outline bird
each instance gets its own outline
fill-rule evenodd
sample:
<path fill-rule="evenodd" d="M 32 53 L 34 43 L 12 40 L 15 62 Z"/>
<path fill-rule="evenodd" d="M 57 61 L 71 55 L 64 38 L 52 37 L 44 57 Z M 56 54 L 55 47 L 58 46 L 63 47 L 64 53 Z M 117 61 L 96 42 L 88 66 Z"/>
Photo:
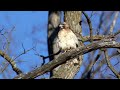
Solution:
<path fill-rule="evenodd" d="M 57 38 L 58 36 L 58 45 L 60 49 L 64 52 L 68 51 L 69 50 L 74 49 L 78 47 L 79 42 L 77 37 L 70 28 L 68 24 L 66 22 L 62 22 L 64 23 L 59 25 L 60 30 L 59 30 L 58 34 Z"/>

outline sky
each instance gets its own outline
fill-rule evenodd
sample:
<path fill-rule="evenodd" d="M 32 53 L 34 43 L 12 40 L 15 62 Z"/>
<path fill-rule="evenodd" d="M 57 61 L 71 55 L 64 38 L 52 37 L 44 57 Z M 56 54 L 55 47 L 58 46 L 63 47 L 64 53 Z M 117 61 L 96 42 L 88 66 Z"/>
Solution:
<path fill-rule="evenodd" d="M 14 26 L 14 31 L 10 32 L 13 34 L 9 37 L 10 43 L 10 52 L 8 53 L 10 56 L 10 57 L 14 58 L 23 52 L 22 43 L 24 47 L 26 51 L 27 50 L 31 48 L 36 45 L 36 49 L 39 54 L 42 55 L 46 56 L 48 55 L 47 44 L 47 31 L 48 15 L 48 11 L 0 11 L 0 30 L 5 29 L 1 32 L 9 31 L 9 33 Z M 35 68 L 40 66 L 42 62 L 41 58 L 35 55 L 35 51 L 32 50 L 16 59 L 16 62 L 20 60 L 24 61 L 21 63 L 17 63 L 17 66 L 25 73 L 29 72 L 30 71 L 35 69 Z M 93 30 L 96 30 L 96 27 L 99 21 L 99 18 L 97 14 L 95 15 L 92 16 L 94 17 L 91 17 L 92 24 L 93 26 Z M 12 78 L 16 75 L 14 71 L 12 71 L 10 64 L 8 68 L 9 73 L 12 73 L 9 75 L 4 76 L 7 78 L 11 77 Z M 85 37 L 85 35 L 89 35 L 89 28 L 85 26 L 83 26 L 84 31 L 85 30 L 83 34 Z M 79 75 L 75 77 L 78 78 L 79 78 L 81 74 L 84 70 L 84 67 L 81 67 L 80 70 L 82 70 L 78 73 Z M 116 28 L 119 28 L 120 20 L 118 20 L 117 23 L 118 26 L 115 27 L 115 31 L 116 30 L 117 30 Z M 2 67 L 2 63 L 5 61 L 1 58 L 0 59 L 1 59 L 0 63 L 0 67 Z M 89 11 L 87 13 L 90 17 L 91 13 L 90 11 Z M 0 43 L 1 43 L 0 45 L 4 43 L 5 42 L 0 39 L 1 40 Z M 0 78 L 3 78 L 3 76 L 1 72 L 0 74 Z M 84 58 L 85 60 L 87 57 L 87 55 L 85 55 Z M 46 63 L 49 61 L 47 58 Z M 0 49 L 2 50 L 2 46 L 0 46 L 1 47 Z M 48 77 L 48 75 L 44 76 L 47 77 Z M 0 38 L 2 37 L 1 35 Z M 3 72 L 6 73 L 8 72 Z"/>
<path fill-rule="evenodd" d="M 12 32 L 12 36 L 10 46 L 14 52 L 12 50 L 12 54 L 9 55 L 14 58 L 23 52 L 22 44 L 23 42 L 24 47 L 26 50 L 31 48 L 35 45 L 36 45 L 37 51 L 40 55 L 48 56 L 47 47 L 47 26 L 48 12 L 46 11 L 0 11 L 0 31 L 3 27 L 4 28 L 3 32 L 8 31 L 9 31 L 13 28 L 11 27 L 15 27 L 14 31 Z M 17 64 L 20 69 L 23 70 L 24 73 L 26 73 L 31 70 L 32 67 L 33 69 L 36 68 L 31 66 L 40 66 L 42 61 L 38 56 L 36 56 L 34 51 L 31 51 L 17 59 L 21 59 L 26 62 L 19 64 Z M 48 62 L 47 59 L 46 62 Z M 37 46 L 36 44 L 37 42 Z"/>

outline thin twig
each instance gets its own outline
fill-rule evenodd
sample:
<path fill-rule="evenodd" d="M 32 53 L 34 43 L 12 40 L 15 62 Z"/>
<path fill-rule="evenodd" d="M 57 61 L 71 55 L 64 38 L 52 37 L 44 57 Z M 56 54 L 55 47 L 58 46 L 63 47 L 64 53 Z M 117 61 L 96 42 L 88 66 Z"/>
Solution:
<path fill-rule="evenodd" d="M 100 22 L 97 29 L 97 35 L 101 34 L 100 33 L 100 30 L 103 23 L 104 22 L 103 17 L 105 13 L 103 11 L 102 14 L 100 16 L 99 22 Z"/>
<path fill-rule="evenodd" d="M 43 62 L 41 65 L 42 67 L 45 63 L 45 59 L 47 59 L 45 57 L 41 55 L 36 51 L 35 55 L 40 56 L 38 57 L 42 58 Z"/>
<path fill-rule="evenodd" d="M 0 31 L 1 35 L 6 39 L 7 43 L 6 47 L 4 49 L 4 47 L 6 43 L 5 43 L 3 47 L 5 54 L 7 50 L 8 51 L 10 43 L 9 39 L 4 35 L 7 34 L 11 32 L 16 28 L 14 27 L 8 32 L 8 31 L 3 32 L 5 33 L 1 33 L 4 29 L 4 28 Z"/>
<path fill-rule="evenodd" d="M 114 77 L 115 79 L 116 77 L 116 76 L 112 74 L 108 74 Z"/>
<path fill-rule="evenodd" d="M 7 43 L 5 50 L 5 53 L 8 49 L 10 44 L 10 42 L 7 37 L 3 34 L 0 34 L 6 39 Z"/>
<path fill-rule="evenodd" d="M 25 50 L 25 49 L 22 43 L 23 51 L 24 52 L 20 54 L 13 59 L 14 60 L 21 56 L 21 55 L 25 54 L 30 51 L 33 50 L 34 47 L 30 48 L 31 49 Z"/>
<path fill-rule="evenodd" d="M 0 73 L 3 73 L 6 69 L 8 67 L 9 63 L 7 63 L 1 71 Z"/>
<path fill-rule="evenodd" d="M 0 29 L 0 34 L 4 29 L 3 27 L 1 31 Z"/>

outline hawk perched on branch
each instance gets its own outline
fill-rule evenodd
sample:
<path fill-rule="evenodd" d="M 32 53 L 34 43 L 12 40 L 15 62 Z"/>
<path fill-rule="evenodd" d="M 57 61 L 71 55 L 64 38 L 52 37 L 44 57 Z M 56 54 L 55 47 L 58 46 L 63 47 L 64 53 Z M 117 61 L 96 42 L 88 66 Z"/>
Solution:
<path fill-rule="evenodd" d="M 73 33 L 68 24 L 64 22 L 64 23 L 59 25 L 60 29 L 60 31 L 58 33 L 58 45 L 62 51 L 65 51 L 70 49 L 74 49 L 78 47 L 78 42 L 79 44 L 78 39 L 74 33 Z"/>

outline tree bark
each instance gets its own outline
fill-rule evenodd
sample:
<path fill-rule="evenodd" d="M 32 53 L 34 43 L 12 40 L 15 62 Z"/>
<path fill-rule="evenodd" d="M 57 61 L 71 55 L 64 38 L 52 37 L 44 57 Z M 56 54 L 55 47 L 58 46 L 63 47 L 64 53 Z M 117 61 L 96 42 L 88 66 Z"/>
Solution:
<path fill-rule="evenodd" d="M 60 65 L 56 68 L 53 70 L 53 74 L 52 78 L 56 78 L 69 79 L 73 79 L 76 74 L 79 70 L 82 63 L 82 59 L 83 59 L 82 55 L 80 56 L 78 57 L 80 58 L 75 58 L 68 61 L 64 64 Z M 79 24 L 81 20 L 81 11 L 65 11 L 64 14 L 64 20 L 67 24 L 68 22 L 68 24 L 72 30 L 76 35 L 78 37 L 83 36 L 81 34 L 82 30 L 80 24 Z M 83 46 L 82 42 L 80 42 L 80 45 Z"/>
<path fill-rule="evenodd" d="M 61 12 L 59 11 L 49 11 L 48 18 L 48 51 L 49 55 L 54 54 L 59 51 L 59 49 L 56 45 L 56 41 L 58 30 L 59 32 L 58 25 L 60 24 L 61 16 Z M 56 56 L 53 56 L 49 58 L 50 60 L 50 61 L 54 59 L 56 59 L 54 58 L 58 55 L 54 55 Z M 50 76 L 52 76 L 52 72 L 51 71 Z"/>

